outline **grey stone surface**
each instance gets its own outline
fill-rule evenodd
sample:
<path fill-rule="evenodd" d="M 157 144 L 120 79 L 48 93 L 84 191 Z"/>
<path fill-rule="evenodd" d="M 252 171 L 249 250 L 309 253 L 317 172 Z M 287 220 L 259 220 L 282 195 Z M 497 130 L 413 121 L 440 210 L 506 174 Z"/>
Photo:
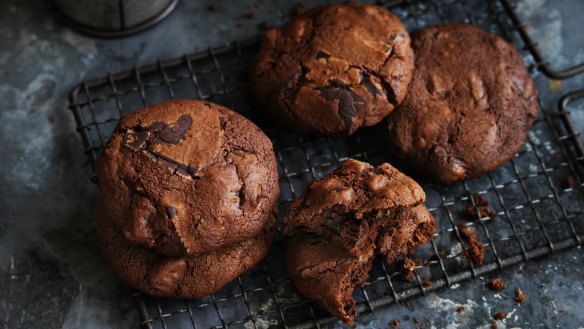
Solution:
<path fill-rule="evenodd" d="M 265 2 L 258 11 L 256 20 L 240 18 L 254 1 L 217 2 L 217 12 L 211 13 L 205 8 L 213 2 L 184 0 L 170 17 L 149 31 L 123 39 L 97 39 L 78 34 L 55 19 L 46 0 L 7 0 L 0 3 L 0 319 L 2 328 L 138 328 L 139 320 L 133 302 L 103 261 L 95 238 L 93 209 L 97 198 L 97 189 L 88 179 L 88 170 L 72 117 L 66 108 L 68 91 L 78 81 L 150 63 L 162 58 L 174 57 L 256 34 L 258 22 L 265 20 L 276 25 L 293 4 L 283 0 Z M 507 269 L 499 274 L 486 276 L 412 300 L 408 305 L 392 305 L 360 318 L 357 327 L 387 327 L 389 320 L 398 319 L 403 328 L 422 326 L 426 328 L 474 328 L 491 326 L 493 312 L 507 312 L 510 318 L 498 322 L 500 327 L 575 328 L 584 326 L 583 268 L 584 254 L 580 247 L 543 259 Z M 522 0 L 519 7 L 532 32 L 543 40 L 542 47 L 559 67 L 584 60 L 581 32 L 584 28 L 580 15 L 582 7 L 578 0 L 564 1 Z M 562 93 L 584 86 L 581 76 L 561 82 L 560 90 L 546 79 L 537 79 L 544 104 L 553 108 Z M 485 282 L 496 276 L 503 278 L 510 286 L 500 294 L 484 289 Z M 512 300 L 514 287 L 521 287 L 529 299 L 520 305 Z M 578 131 L 584 131 L 584 112 L 581 108 L 572 115 Z M 460 313 L 455 310 L 462 305 L 466 309 Z M 304 1 L 310 5 L 323 1 Z M 420 320 L 420 325 L 413 322 L 414 316 Z"/>

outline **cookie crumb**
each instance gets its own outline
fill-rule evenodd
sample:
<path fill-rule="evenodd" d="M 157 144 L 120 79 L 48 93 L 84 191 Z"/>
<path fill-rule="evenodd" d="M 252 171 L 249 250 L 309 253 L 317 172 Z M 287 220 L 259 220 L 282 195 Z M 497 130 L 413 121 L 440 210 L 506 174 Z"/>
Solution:
<path fill-rule="evenodd" d="M 491 325 L 491 329 L 497 329 L 498 327 L 497 323 L 495 322 L 494 321 Z"/>
<path fill-rule="evenodd" d="M 478 236 L 478 232 L 475 225 L 472 224 L 466 221 L 464 221 L 458 225 L 458 229 L 462 236 L 463 237 L 467 239 L 474 239 Z"/>
<path fill-rule="evenodd" d="M 484 258 L 484 244 L 476 239 L 474 238 L 470 238 L 469 241 L 469 248 L 465 249 L 462 253 L 462 256 L 467 258 L 471 260 L 474 264 L 481 265 L 483 264 Z"/>
<path fill-rule="evenodd" d="M 392 328 L 398 328 L 400 323 L 399 320 L 395 319 L 389 322 L 389 326 Z"/>
<path fill-rule="evenodd" d="M 422 284 L 423 286 L 427 288 L 427 287 L 431 287 L 432 286 L 432 282 L 427 280 L 424 280 Z"/>
<path fill-rule="evenodd" d="M 574 178 L 572 176 L 568 176 L 564 178 L 564 179 L 561 183 L 561 188 L 565 190 L 574 188 L 576 185 Z"/>
<path fill-rule="evenodd" d="M 210 12 L 216 12 L 217 10 L 217 8 L 215 4 L 211 4 L 207 6 L 207 10 Z"/>
<path fill-rule="evenodd" d="M 526 297 L 520 288 L 516 288 L 515 291 L 516 294 L 514 298 L 515 300 L 516 301 L 522 303 L 526 301 Z"/>
<path fill-rule="evenodd" d="M 420 320 L 416 317 L 414 315 L 413 320 L 413 321 L 415 324 L 419 324 L 420 322 Z"/>
<path fill-rule="evenodd" d="M 480 195 L 475 193 L 471 196 L 473 199 L 476 205 L 477 205 L 480 207 L 484 207 L 489 206 L 489 202 L 483 197 Z"/>
<path fill-rule="evenodd" d="M 502 279 L 496 278 L 489 281 L 487 287 L 488 285 L 488 288 L 494 291 L 500 291 L 506 288 L 506 283 Z"/>
<path fill-rule="evenodd" d="M 408 281 L 410 282 L 414 280 L 414 272 L 413 272 L 416 265 L 415 261 L 409 257 L 405 257 L 403 260 L 400 272 L 404 280 Z"/>
<path fill-rule="evenodd" d="M 455 310 L 459 313 L 463 313 L 465 309 L 463 306 L 460 306 Z"/>
<path fill-rule="evenodd" d="M 479 206 L 478 208 L 471 204 L 467 204 L 466 211 L 467 215 L 476 220 L 478 219 L 485 218 L 495 217 L 496 216 L 496 212 L 489 207 L 487 206 Z"/>
<path fill-rule="evenodd" d="M 496 320 L 501 320 L 507 318 L 507 313 L 499 312 L 498 312 L 494 314 L 493 317 Z"/>

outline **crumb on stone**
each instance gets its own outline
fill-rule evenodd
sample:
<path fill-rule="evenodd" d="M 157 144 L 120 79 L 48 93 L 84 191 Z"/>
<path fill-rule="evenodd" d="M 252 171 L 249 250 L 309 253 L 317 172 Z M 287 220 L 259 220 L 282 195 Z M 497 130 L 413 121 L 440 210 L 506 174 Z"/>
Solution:
<path fill-rule="evenodd" d="M 500 291 L 506 288 L 506 284 L 504 280 L 498 278 L 494 278 L 488 282 L 488 288 L 494 291 Z"/>
<path fill-rule="evenodd" d="M 507 313 L 499 312 L 498 312 L 494 314 L 493 317 L 496 320 L 501 320 L 507 318 Z"/>
<path fill-rule="evenodd" d="M 399 320 L 395 319 L 390 321 L 389 322 L 389 326 L 392 328 L 398 328 L 400 323 Z"/>
<path fill-rule="evenodd" d="M 420 320 L 416 317 L 414 315 L 413 320 L 413 322 L 416 324 L 420 323 Z"/>
<path fill-rule="evenodd" d="M 514 298 L 515 300 L 516 301 L 522 303 L 526 301 L 526 297 L 520 288 L 516 288 L 515 291 L 516 294 Z"/>
<path fill-rule="evenodd" d="M 463 313 L 465 309 L 463 306 L 458 306 L 460 307 L 457 307 L 456 311 L 459 313 Z"/>
<path fill-rule="evenodd" d="M 498 327 L 497 323 L 495 322 L 494 321 L 491 325 L 491 329 L 497 329 Z"/>

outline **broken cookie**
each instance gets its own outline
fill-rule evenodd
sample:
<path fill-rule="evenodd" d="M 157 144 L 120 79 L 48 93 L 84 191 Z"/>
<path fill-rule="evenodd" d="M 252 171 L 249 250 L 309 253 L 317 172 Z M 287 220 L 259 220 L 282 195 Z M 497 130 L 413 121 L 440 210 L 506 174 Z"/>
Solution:
<path fill-rule="evenodd" d="M 376 253 L 390 263 L 412 252 L 420 245 L 429 241 L 434 231 L 435 221 L 424 205 L 425 195 L 421 187 L 413 180 L 387 163 L 376 167 L 354 160 L 348 160 L 330 174 L 310 184 L 300 197 L 293 200 L 284 218 L 284 233 L 287 237 L 285 245 L 288 271 L 298 289 L 307 297 L 316 300 L 331 313 L 350 323 L 355 315 L 355 309 L 352 293 L 355 287 L 363 284 Z M 306 274 L 306 268 L 320 269 L 310 275 Z"/>

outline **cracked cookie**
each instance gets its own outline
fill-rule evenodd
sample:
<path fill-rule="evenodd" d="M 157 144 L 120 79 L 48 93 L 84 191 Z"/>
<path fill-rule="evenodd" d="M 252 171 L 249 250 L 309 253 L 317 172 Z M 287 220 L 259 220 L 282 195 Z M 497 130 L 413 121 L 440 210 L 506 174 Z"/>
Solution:
<path fill-rule="evenodd" d="M 300 196 L 292 201 L 284 218 L 284 225 L 286 260 L 288 271 L 293 281 L 302 294 L 319 302 L 326 310 L 351 324 L 356 312 L 352 294 L 355 287 L 364 283 L 375 253 L 390 263 L 414 251 L 418 246 L 431 240 L 435 226 L 435 220 L 424 205 L 425 193 L 417 183 L 387 163 L 375 167 L 357 160 L 348 160 L 327 176 L 312 182 Z"/>
<path fill-rule="evenodd" d="M 412 168 L 422 175 L 429 176 L 442 183 L 449 183 L 478 176 L 493 170 L 512 158 L 520 149 L 537 114 L 537 96 L 534 84 L 520 56 L 512 45 L 501 38 L 473 26 L 464 24 L 444 24 L 428 27 L 415 32 L 412 36 L 412 44 L 416 55 L 414 75 L 407 96 L 401 105 L 388 117 L 389 133 L 389 142 L 394 152 Z"/>
<path fill-rule="evenodd" d="M 300 14 L 280 28 L 271 30 L 266 33 L 251 71 L 252 88 L 255 98 L 262 108 L 272 119 L 291 130 L 303 133 L 352 134 L 361 127 L 374 125 L 379 122 L 403 100 L 412 75 L 414 59 L 408 32 L 398 18 L 382 7 L 355 3 L 320 6 Z"/>
<path fill-rule="evenodd" d="M 150 295 L 165 297 L 196 298 L 212 294 L 263 259 L 268 252 L 273 235 L 273 223 L 267 225 L 257 236 L 219 250 L 203 254 L 182 256 L 165 256 L 128 241 L 122 232 L 116 228 L 113 218 L 108 216 L 103 205 L 98 205 L 97 230 L 100 243 L 106 260 L 115 273 L 122 279 L 135 288 Z"/>
<path fill-rule="evenodd" d="M 128 242 L 166 256 L 197 255 L 217 251 L 257 236 L 268 223 L 279 195 L 277 166 L 271 142 L 258 127 L 242 116 L 219 105 L 197 100 L 172 100 L 128 114 L 120 122 L 96 164 L 98 182 L 106 214 Z"/>

